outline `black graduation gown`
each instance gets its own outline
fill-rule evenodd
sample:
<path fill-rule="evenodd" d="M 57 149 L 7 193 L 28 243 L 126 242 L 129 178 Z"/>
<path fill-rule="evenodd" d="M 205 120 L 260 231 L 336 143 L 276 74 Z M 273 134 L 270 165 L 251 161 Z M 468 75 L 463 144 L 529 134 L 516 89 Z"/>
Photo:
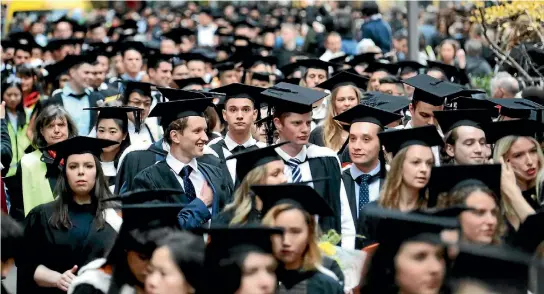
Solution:
<path fill-rule="evenodd" d="M 164 159 L 140 172 L 134 179 L 132 186 L 133 190 L 140 189 L 171 189 L 184 190 L 178 180 Z M 230 178 L 225 177 L 219 168 L 204 163 L 198 162 L 198 168 L 203 174 L 214 193 L 214 197 L 212 205 L 212 217 L 220 212 L 226 204 L 232 201 L 231 196 L 232 192 L 229 188 L 227 182 Z M 189 203 L 185 195 L 177 200 L 182 203 L 188 203 L 182 211 L 187 211 L 186 218 L 183 217 L 181 212 L 179 217 L 182 228 L 187 229 L 201 226 L 209 220 L 203 217 L 209 213 L 206 207 L 203 207 L 202 201 L 198 198 L 193 200 Z"/>
<path fill-rule="evenodd" d="M 323 147 L 325 147 L 325 144 L 323 140 L 323 126 L 318 126 L 310 133 L 309 142 L 309 143 Z"/>
<path fill-rule="evenodd" d="M 367 204 L 363 208 L 357 221 L 356 230 L 358 234 L 364 236 L 364 238 L 357 238 L 356 241 L 356 248 L 363 248 L 367 246 L 371 245 L 377 242 L 377 230 L 379 222 L 379 218 L 368 217 L 370 216 L 365 215 L 365 207 L 374 207 L 378 206 L 378 202 L 374 201 Z"/>
<path fill-rule="evenodd" d="M 126 186 L 122 189 L 125 191 L 129 191 L 133 190 L 132 183 L 137 174 L 146 168 L 153 165 L 158 162 L 165 159 L 168 153 L 162 147 L 164 138 L 154 143 L 146 150 L 135 150 L 128 153 L 125 157 L 117 174 L 115 182 L 115 194 L 119 194 L 123 185 Z M 218 165 L 220 161 L 214 156 L 209 154 L 205 154 L 196 160 L 200 163 L 203 162 L 214 166 Z"/>
<path fill-rule="evenodd" d="M 343 288 L 339 282 L 328 276 L 318 271 L 308 271 L 287 270 L 278 272 L 278 278 L 279 284 L 275 293 L 282 294 L 286 294 L 290 293 L 297 294 L 303 293 L 314 294 L 337 294 L 344 293 Z"/>
<path fill-rule="evenodd" d="M 217 215 L 212 218 L 212 226 L 228 226 L 234 217 L 234 210 L 229 210 L 227 211 L 223 211 Z M 262 219 L 262 217 L 261 212 L 256 209 L 252 209 L 249 214 L 247 223 L 250 224 L 260 224 Z"/>
<path fill-rule="evenodd" d="M 351 214 L 354 221 L 357 235 L 364 235 L 364 226 L 359 221 L 357 214 L 358 204 L 356 200 L 356 183 L 352 176 L 349 168 L 346 168 L 342 173 L 342 178 L 350 207 Z M 358 238 L 356 240 L 356 249 L 360 249 L 366 246 L 370 245 L 366 239 Z M 381 190 L 381 186 L 384 182 L 383 179 L 380 183 L 380 192 Z M 380 180 L 378 176 L 372 180 Z M 359 217 L 360 219 L 362 212 Z"/>
<path fill-rule="evenodd" d="M 34 273 L 38 265 L 43 265 L 52 270 L 63 273 L 76 265 L 80 268 L 92 260 L 105 256 L 114 243 L 117 233 L 113 227 L 106 222 L 103 228 L 98 230 L 93 225 L 94 213 L 91 205 L 78 205 L 74 203 L 69 204 L 69 216 L 73 225 L 72 229 L 58 229 L 50 224 L 50 219 L 54 209 L 54 201 L 40 205 L 31 210 L 25 220 L 24 242 L 23 247 L 17 260 L 18 274 L 18 293 L 64 293 L 58 288 L 42 288 L 37 286 L 33 278 Z"/>
<path fill-rule="evenodd" d="M 11 207 L 10 207 L 9 215 L 19 222 L 23 222 L 25 218 L 24 209 L 23 193 L 22 182 L 22 171 L 21 164 L 20 160 L 17 164 L 16 172 L 14 176 L 5 178 L 5 184 L 9 194 Z M 57 179 L 60 173 L 59 166 L 53 164 L 54 160 L 47 152 L 43 152 L 41 157 L 41 161 L 45 163 L 47 169 L 46 176 L 50 185 L 51 191 L 54 191 L 56 185 Z"/>
<path fill-rule="evenodd" d="M 529 189 L 525 191 L 522 191 L 522 194 L 524 198 L 533 209 L 538 210 L 542 208 L 542 206 L 538 203 L 537 199 L 536 186 L 534 187 Z"/>
<path fill-rule="evenodd" d="M 225 142 L 224 143 L 224 139 L 219 140 L 213 144 L 209 145 L 210 148 L 215 151 L 218 156 L 219 162 L 218 168 L 219 166 L 225 175 L 230 175 L 230 173 L 226 164 L 225 156 L 223 150 L 223 148 L 228 149 Z M 238 179 L 237 178 L 236 185 L 231 181 L 229 179 L 228 183 L 232 191 L 235 191 L 239 183 Z M 247 146 L 246 150 L 251 150 L 258 149 L 259 147 L 255 145 L 252 146 L 248 147 Z"/>

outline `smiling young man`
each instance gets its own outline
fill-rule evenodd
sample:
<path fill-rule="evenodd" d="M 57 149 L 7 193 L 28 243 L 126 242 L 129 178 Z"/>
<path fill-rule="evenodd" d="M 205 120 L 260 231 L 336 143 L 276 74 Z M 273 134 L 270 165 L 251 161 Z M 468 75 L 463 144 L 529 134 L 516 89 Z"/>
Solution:
<path fill-rule="evenodd" d="M 133 190 L 142 189 L 183 189 L 184 193 L 172 201 L 186 204 L 185 208 L 178 214 L 178 220 L 182 229 L 190 229 L 199 227 L 209 221 L 213 215 L 218 214 L 226 203 L 230 200 L 230 190 L 227 183 L 227 179 L 220 168 L 201 162 L 197 162 L 197 158 L 203 156 L 205 146 L 208 140 L 206 133 L 207 129 L 207 124 L 203 113 L 208 106 L 212 105 L 212 98 L 200 98 L 158 103 L 151 114 L 161 116 L 163 124 L 168 125 L 165 134 L 165 140 L 170 147 L 168 154 L 165 159 L 141 171 L 134 179 L 132 186 Z"/>
<path fill-rule="evenodd" d="M 443 151 L 448 159 L 446 161 L 454 164 L 461 165 L 482 164 L 488 161 L 491 151 L 486 142 L 486 138 L 485 133 L 480 124 L 484 123 L 488 123 L 492 121 L 491 116 L 489 111 L 482 109 L 462 109 L 464 110 L 440 111 L 435 111 L 434 114 L 441 128 L 445 135 L 445 146 Z"/>
<path fill-rule="evenodd" d="M 343 170 L 342 174 L 342 178 L 350 206 L 352 216 L 358 234 L 362 233 L 361 228 L 357 225 L 359 220 L 359 216 L 364 206 L 378 199 L 385 176 L 385 172 L 383 156 L 380 156 L 381 144 L 377 134 L 385 129 L 383 127 L 403 117 L 401 115 L 360 104 L 335 117 L 335 120 L 350 124 L 348 149 L 352 164 Z M 356 247 L 360 248 L 364 247 L 364 240 L 357 240 Z"/>
<path fill-rule="evenodd" d="M 214 89 L 213 92 L 226 93 L 226 98 L 222 112 L 222 116 L 227 124 L 227 132 L 224 138 L 218 138 L 210 142 L 209 145 L 217 154 L 222 164 L 222 169 L 230 174 L 233 184 L 237 182 L 236 173 L 236 159 L 225 161 L 225 158 L 241 151 L 265 147 L 266 144 L 259 142 L 251 136 L 252 127 L 257 118 L 259 106 L 259 94 L 266 89 L 242 84 L 235 83 L 227 86 Z"/>
<path fill-rule="evenodd" d="M 325 232 L 332 229 L 342 235 L 342 247 L 353 248 L 355 244 L 355 228 L 341 178 L 341 169 L 339 160 L 335 152 L 328 148 L 315 145 L 308 143 L 312 118 L 312 104 L 326 96 L 327 93 L 285 83 L 280 83 L 262 92 L 263 98 L 269 106 L 274 108 L 273 121 L 279 137 L 280 142 L 291 142 L 275 149 L 285 162 L 285 174 L 291 182 L 305 182 L 320 178 L 328 178 L 327 180 L 315 182 L 311 184 L 314 188 L 327 202 L 333 210 L 335 216 L 329 217 L 323 217 L 319 219 L 320 226 Z"/>

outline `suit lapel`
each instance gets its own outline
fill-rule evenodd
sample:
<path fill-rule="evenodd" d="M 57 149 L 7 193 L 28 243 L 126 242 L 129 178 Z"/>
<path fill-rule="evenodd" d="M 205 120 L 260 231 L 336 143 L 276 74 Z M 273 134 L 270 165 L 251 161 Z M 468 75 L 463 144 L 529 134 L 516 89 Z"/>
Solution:
<path fill-rule="evenodd" d="M 342 177 L 348 200 L 350 206 L 350 210 L 352 214 L 352 218 L 357 221 L 357 214 L 358 204 L 356 200 L 355 186 L 355 182 L 353 179 L 349 169 L 347 169 L 342 173 Z"/>

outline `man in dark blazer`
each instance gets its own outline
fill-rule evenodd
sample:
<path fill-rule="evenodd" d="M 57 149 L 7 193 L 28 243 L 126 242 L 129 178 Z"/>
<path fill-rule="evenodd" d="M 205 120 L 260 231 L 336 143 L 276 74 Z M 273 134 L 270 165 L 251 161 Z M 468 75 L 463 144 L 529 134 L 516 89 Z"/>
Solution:
<path fill-rule="evenodd" d="M 182 189 L 188 203 L 180 212 L 178 216 L 179 223 L 182 229 L 191 229 L 199 227 L 209 222 L 213 216 L 219 213 L 227 202 L 231 201 L 231 191 L 227 182 L 228 178 L 222 172 L 221 168 L 202 162 L 198 162 L 197 158 L 203 155 L 205 146 L 208 140 L 206 133 L 207 126 L 203 111 L 211 104 L 212 98 L 202 98 L 158 103 L 150 115 L 162 117 L 163 124 L 168 124 L 165 134 L 165 140 L 170 149 L 166 158 L 140 172 L 134 179 L 132 186 L 133 190 L 142 189 Z"/>
<path fill-rule="evenodd" d="M 360 225 L 364 218 L 361 214 L 361 211 L 364 206 L 379 199 L 381 187 L 384 181 L 385 176 L 385 165 L 378 133 L 384 130 L 384 126 L 399 119 L 401 116 L 397 114 L 376 108 L 360 104 L 335 117 L 335 120 L 346 123 L 350 125 L 348 149 L 352 164 L 343 169 L 342 177 L 352 216 L 355 223 L 356 231 L 358 235 L 364 235 L 364 225 Z M 356 248 L 360 248 L 366 245 L 363 239 L 358 238 L 356 241 Z"/>

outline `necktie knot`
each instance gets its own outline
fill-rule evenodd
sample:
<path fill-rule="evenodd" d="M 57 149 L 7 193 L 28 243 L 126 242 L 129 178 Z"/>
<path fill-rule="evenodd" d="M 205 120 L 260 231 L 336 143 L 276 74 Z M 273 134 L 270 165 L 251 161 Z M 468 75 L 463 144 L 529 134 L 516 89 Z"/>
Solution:
<path fill-rule="evenodd" d="M 239 145 L 237 146 L 236 147 L 232 149 L 231 153 L 234 154 L 244 151 L 247 148 L 242 145 Z"/>
<path fill-rule="evenodd" d="M 358 176 L 355 181 L 360 185 L 362 183 L 368 184 L 370 180 L 372 177 L 371 175 L 367 174 L 363 174 L 359 176 Z"/>
<path fill-rule="evenodd" d="M 185 177 L 189 177 L 191 173 L 193 170 L 191 166 L 187 165 L 183 167 L 180 173 L 180 176 Z"/>
<path fill-rule="evenodd" d="M 302 163 L 299 159 L 295 158 L 292 158 L 287 161 L 287 164 L 293 168 L 294 168 L 301 164 Z"/>

